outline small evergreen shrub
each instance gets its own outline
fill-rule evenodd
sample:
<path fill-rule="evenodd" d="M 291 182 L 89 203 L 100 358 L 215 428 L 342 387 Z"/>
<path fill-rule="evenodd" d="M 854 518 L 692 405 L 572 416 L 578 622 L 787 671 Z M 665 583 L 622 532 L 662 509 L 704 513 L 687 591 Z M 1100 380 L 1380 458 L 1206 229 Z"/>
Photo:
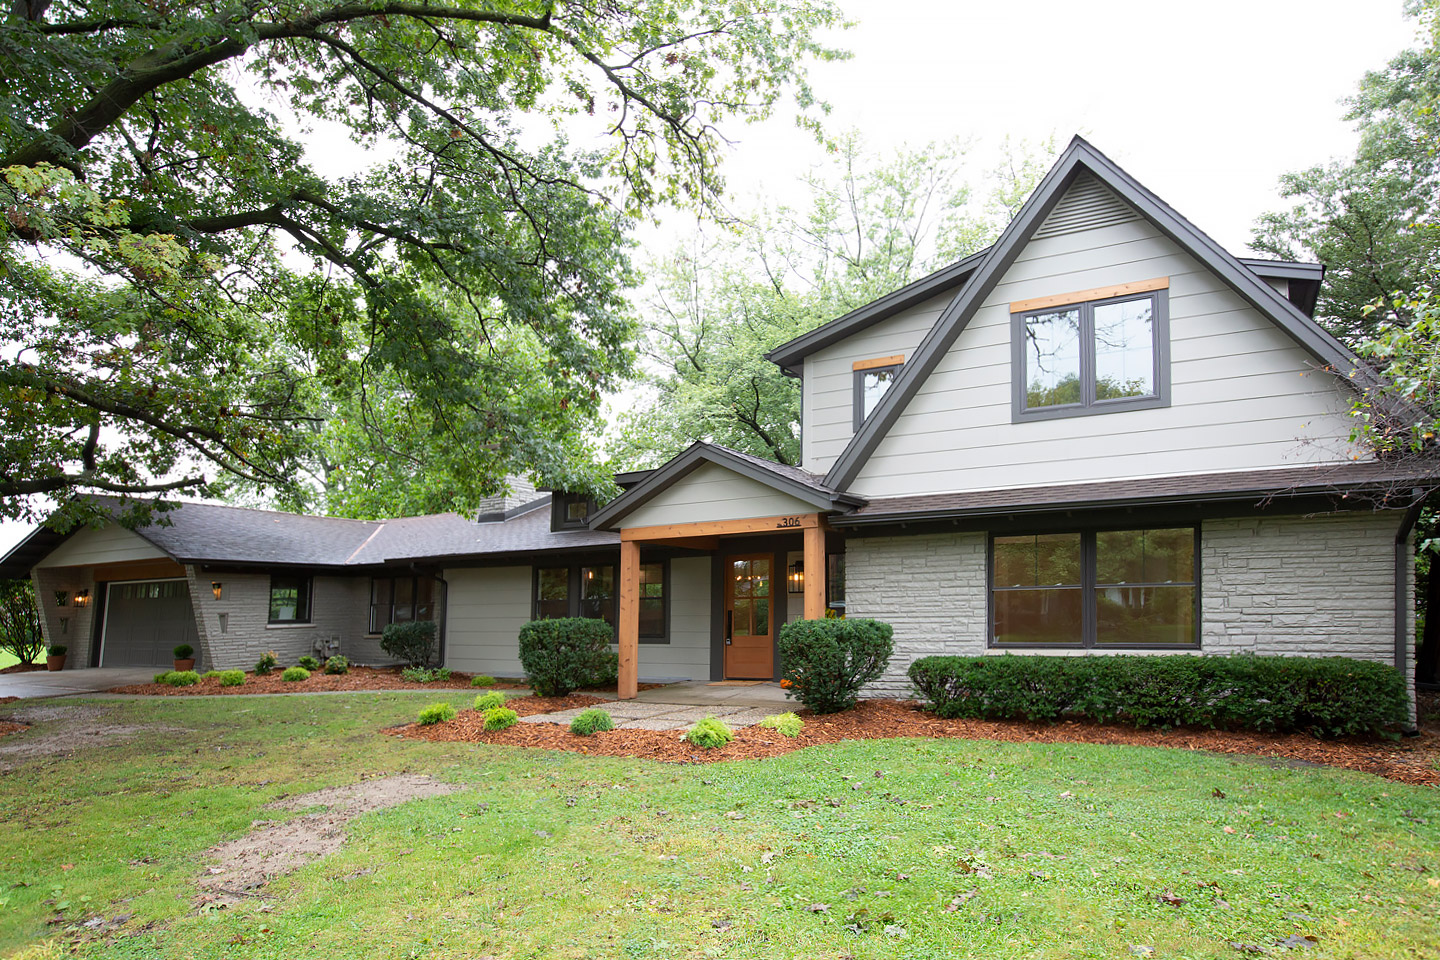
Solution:
<path fill-rule="evenodd" d="M 431 725 L 452 720 L 456 717 L 457 711 L 451 704 L 442 702 L 429 705 L 421 709 L 418 716 L 418 724 L 423 725 Z"/>
<path fill-rule="evenodd" d="M 240 670 L 228 670 L 219 672 L 218 677 L 221 687 L 231 687 L 244 685 L 246 681 L 246 677 L 244 672 Z"/>
<path fill-rule="evenodd" d="M 1407 718 L 1408 704 L 1403 678 L 1390 665 L 1341 657 L 1126 655 L 1083 657 L 1035 657 L 1009 655 L 980 657 L 928 657 L 915 661 L 908 670 L 912 684 L 938 715 L 949 718 L 1015 719 L 1050 723 L 1062 717 L 1160 727 L 1197 726 L 1274 731 L 1307 731 L 1317 736 L 1341 736 L 1380 731 Z"/>
<path fill-rule="evenodd" d="M 380 647 L 386 654 L 412 667 L 427 667 L 433 658 L 436 635 L 436 622 L 427 620 L 387 624 L 383 631 Z"/>
<path fill-rule="evenodd" d="M 506 729 L 518 722 L 518 715 L 515 710 L 503 707 L 494 707 L 484 711 L 483 716 L 484 730 L 489 731 L 498 731 Z"/>
<path fill-rule="evenodd" d="M 696 746 L 706 749 L 710 749 L 722 747 L 733 740 L 734 735 L 730 728 L 720 720 L 712 716 L 700 720 L 684 735 L 684 739 Z"/>
<path fill-rule="evenodd" d="M 348 673 L 349 667 L 348 659 L 341 655 L 332 655 L 325 660 L 324 667 L 324 673 L 330 675 L 342 675 Z"/>
<path fill-rule="evenodd" d="M 777 647 L 783 665 L 782 687 L 817 714 L 838 712 L 855 706 L 861 687 L 882 675 L 893 652 L 893 628 L 887 623 L 863 618 L 801 620 L 786 624 L 780 631 Z"/>
<path fill-rule="evenodd" d="M 297 661 L 298 665 L 313 673 L 318 672 L 321 668 L 321 664 L 319 660 L 313 656 L 301 656 Z"/>
<path fill-rule="evenodd" d="M 47 649 L 47 656 L 58 657 L 66 655 L 68 647 L 64 645 L 50 645 Z"/>
<path fill-rule="evenodd" d="M 614 723 L 612 717 L 607 711 L 597 708 L 592 708 L 584 711 L 574 717 L 570 724 L 570 731 L 574 734 L 586 736 L 602 731 L 614 730 Z"/>
<path fill-rule="evenodd" d="M 180 644 L 173 648 L 173 658 L 177 660 L 183 660 L 192 658 L 194 651 L 193 647 L 188 644 Z"/>
<path fill-rule="evenodd" d="M 792 738 L 798 737 L 803 727 L 804 723 L 802 719 L 792 712 L 782 714 L 767 716 L 759 723 L 761 727 L 772 729 L 787 737 Z"/>
<path fill-rule="evenodd" d="M 503 692 L 497 691 L 492 691 L 477 696 L 474 702 L 474 709 L 481 711 L 485 711 L 497 707 L 503 707 L 506 701 L 506 696 Z"/>
<path fill-rule="evenodd" d="M 215 679 L 220 677 L 222 671 L 213 669 L 201 674 L 201 679 Z"/>
<path fill-rule="evenodd" d="M 169 671 L 156 676 L 156 682 L 176 687 L 184 687 L 196 685 L 200 680 L 200 675 L 193 671 Z"/>
<path fill-rule="evenodd" d="M 255 673 L 259 676 L 267 675 L 277 668 L 278 664 L 278 658 L 275 652 L 271 651 L 264 654 L 257 663 L 255 669 Z"/>
<path fill-rule="evenodd" d="M 611 685 L 618 677 L 618 655 L 609 649 L 613 638 L 613 629 L 602 620 L 585 618 L 561 618 L 532 621 L 523 625 L 519 635 L 519 656 L 529 684 L 537 696 L 564 696 L 579 688 Z"/>
<path fill-rule="evenodd" d="M 471 678 L 470 685 L 473 687 L 486 687 L 493 686 L 497 681 L 493 676 L 483 675 L 476 675 Z"/>
<path fill-rule="evenodd" d="M 285 669 L 281 675 L 281 680 L 285 682 L 298 682 L 308 680 L 310 676 L 310 672 L 303 667 L 295 666 Z"/>
<path fill-rule="evenodd" d="M 407 667 L 401 670 L 401 677 L 408 681 L 422 684 L 440 681 L 448 680 L 451 674 L 450 668 Z"/>

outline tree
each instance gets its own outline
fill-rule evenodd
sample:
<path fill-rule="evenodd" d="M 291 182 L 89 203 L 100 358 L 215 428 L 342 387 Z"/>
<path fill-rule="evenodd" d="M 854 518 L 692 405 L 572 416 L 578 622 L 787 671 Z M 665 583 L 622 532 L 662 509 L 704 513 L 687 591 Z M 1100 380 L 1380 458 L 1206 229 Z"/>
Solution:
<path fill-rule="evenodd" d="M 1002 159 L 978 194 L 963 178 L 966 148 L 955 142 L 899 151 L 886 160 L 867 152 L 857 134 L 843 137 L 829 167 L 806 178 L 808 204 L 759 210 L 741 233 L 697 241 L 689 248 L 671 254 L 650 271 L 652 294 L 646 307 L 642 352 L 648 367 L 646 395 L 622 415 L 609 445 L 615 461 L 634 467 L 658 465 L 696 439 L 706 439 L 784 464 L 800 463 L 800 385 L 763 357 L 766 351 L 990 243 L 1043 174 L 1054 142 L 1036 148 L 1005 142 Z"/>
<path fill-rule="evenodd" d="M 14 657 L 21 664 L 30 664 L 37 660 L 45 647 L 37 605 L 31 582 L 27 580 L 0 581 L 0 649 Z"/>
<path fill-rule="evenodd" d="M 841 20 L 827 0 L 608 0 L 604 4 L 543 0 L 310 0 L 165 4 L 142 0 L 18 0 L 0 26 L 0 279 L 0 512 L 33 518 L 46 501 L 79 493 L 205 492 L 222 475 L 297 498 L 332 409 L 344 410 L 359 441 L 345 450 L 374 468 L 395 448 L 398 422 L 416 430 L 398 445 L 476 451 L 476 470 L 440 464 L 456 504 L 474 503 L 519 463 L 531 409 L 518 408 L 510 388 L 521 375 L 544 383 L 526 394 L 583 424 L 629 365 L 627 230 L 664 203 L 710 204 L 721 194 L 719 125 L 767 117 L 793 91 L 802 123 L 814 127 L 819 106 L 804 79 L 807 62 L 839 56 L 815 37 Z M 359 174 L 328 171 L 305 155 L 296 132 L 319 122 L 337 124 L 368 164 Z M 602 145 L 578 150 L 570 133 Z"/>

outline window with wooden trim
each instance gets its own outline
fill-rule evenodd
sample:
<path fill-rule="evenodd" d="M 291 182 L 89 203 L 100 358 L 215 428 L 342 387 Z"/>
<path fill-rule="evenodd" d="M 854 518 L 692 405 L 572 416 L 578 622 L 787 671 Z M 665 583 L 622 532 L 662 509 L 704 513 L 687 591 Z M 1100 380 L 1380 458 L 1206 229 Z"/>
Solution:
<path fill-rule="evenodd" d="M 1161 528 L 992 536 L 990 550 L 990 641 L 993 646 L 1008 647 L 1194 648 L 1199 646 L 1198 530 L 1194 527 Z"/>
<path fill-rule="evenodd" d="M 898 376 L 904 361 L 903 355 L 870 359 L 852 363 L 853 379 L 853 429 L 857 431 L 883 398 Z"/>
<path fill-rule="evenodd" d="M 273 624 L 311 623 L 312 579 L 306 575 L 286 575 L 272 575 L 270 581 L 268 623 Z"/>
<path fill-rule="evenodd" d="M 1167 279 L 1011 304 L 1014 376 L 1013 404 L 1015 420 L 1055 418 L 1165 406 L 1169 401 L 1167 289 L 1133 290 L 1168 283 Z M 1080 298 L 1065 303 L 1065 297 Z"/>
<path fill-rule="evenodd" d="M 435 618 L 434 596 L 435 592 L 435 581 L 430 577 L 403 576 L 372 578 L 369 615 L 369 634 L 379 634 L 391 623 L 431 620 Z"/>
<path fill-rule="evenodd" d="M 574 617 L 601 619 L 614 628 L 618 626 L 618 598 L 615 566 L 610 564 L 555 566 L 535 568 L 533 614 L 535 619 Z M 668 589 L 669 565 L 665 561 L 640 564 L 640 641 L 647 643 L 668 643 L 669 597 Z"/>

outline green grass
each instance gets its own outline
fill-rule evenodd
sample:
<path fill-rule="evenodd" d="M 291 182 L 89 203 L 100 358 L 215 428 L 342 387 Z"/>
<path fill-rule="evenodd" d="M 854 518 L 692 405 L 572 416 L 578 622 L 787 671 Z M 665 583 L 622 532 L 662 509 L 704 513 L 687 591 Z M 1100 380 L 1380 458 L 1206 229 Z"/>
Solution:
<path fill-rule="evenodd" d="M 0 649 L 0 670 L 13 666 L 19 663 L 19 659 L 7 650 Z M 33 662 L 38 663 L 44 663 L 45 659 L 43 650 L 39 657 Z"/>
<path fill-rule="evenodd" d="M 1149 946 L 1157 957 L 1237 957 L 1232 941 L 1269 947 L 1294 932 L 1320 938 L 1314 958 L 1427 956 L 1435 948 L 1440 912 L 1440 793 L 1340 770 L 1287 768 L 1241 759 L 1153 749 L 956 741 L 878 741 L 804 750 L 771 760 L 688 767 L 507 748 L 398 740 L 377 730 L 410 719 L 436 692 L 278 698 L 171 699 L 114 703 L 118 718 L 148 728 L 128 743 L 23 763 L 0 781 L 0 955 L 41 943 L 25 956 L 253 958 L 848 957 L 1113 958 Z M 354 819 L 342 852 L 309 865 L 235 908 L 196 914 L 191 903 L 207 846 L 245 834 L 253 820 L 292 816 L 260 809 L 269 800 L 369 776 L 421 771 L 469 788 Z M 73 928 L 89 917 L 132 916 L 107 936 Z M 457 691 L 449 701 L 462 710 L 474 696 Z M 58 720 L 25 736 L 61 730 Z"/>

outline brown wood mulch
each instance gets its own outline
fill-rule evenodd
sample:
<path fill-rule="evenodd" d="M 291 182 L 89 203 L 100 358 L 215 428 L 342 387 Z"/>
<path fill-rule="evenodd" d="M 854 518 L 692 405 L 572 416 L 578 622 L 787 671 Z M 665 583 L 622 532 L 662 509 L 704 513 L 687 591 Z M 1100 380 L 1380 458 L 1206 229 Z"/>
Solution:
<path fill-rule="evenodd" d="M 28 729 L 28 725 L 23 723 L 4 721 L 0 721 L 0 737 Z"/>
<path fill-rule="evenodd" d="M 479 693 L 486 689 L 513 690 L 526 688 L 523 680 L 499 679 L 495 684 L 482 688 L 471 688 L 472 673 L 453 672 L 448 679 L 421 684 L 401 677 L 401 668 L 352 666 L 347 673 L 335 675 L 313 672 L 307 680 L 287 682 L 281 679 L 281 668 L 263 677 L 247 671 L 245 685 L 222 687 L 218 678 L 203 679 L 197 684 L 184 688 L 155 683 L 120 686 L 106 691 L 110 693 L 153 696 L 234 695 L 337 691 L 426 690 L 474 690 Z M 657 684 L 641 684 L 640 689 L 653 689 Z M 613 697 L 615 691 L 612 687 L 608 692 Z"/>
<path fill-rule="evenodd" d="M 0 669 L 0 675 L 39 671 L 44 671 L 48 670 L 48 666 L 44 663 L 31 663 L 27 664 L 17 663 L 10 666 Z"/>
<path fill-rule="evenodd" d="M 434 741 L 475 742 L 564 750 L 598 756 L 632 757 L 677 763 L 698 763 L 770 757 L 811 746 L 850 740 L 904 737 L 982 739 L 1013 742 L 1110 744 L 1161 747 L 1239 754 L 1343 767 L 1411 784 L 1440 786 L 1440 729 L 1425 729 L 1420 736 L 1396 741 L 1366 738 L 1325 741 L 1303 734 L 1272 734 L 1194 729 L 1163 731 L 1073 722 L 1046 725 L 1004 721 L 944 720 L 906 701 L 868 700 L 847 712 L 818 717 L 801 710 L 805 725 L 799 736 L 792 739 L 758 726 L 737 730 L 734 741 L 722 748 L 704 751 L 680 739 L 680 732 L 621 729 L 584 736 L 569 733 L 568 726 L 550 723 L 518 724 L 504 731 L 486 732 L 478 712 L 462 711 L 454 721 L 426 727 L 412 724 L 390 730 L 398 736 Z M 523 715 L 565 709 L 526 704 L 527 698 L 516 698 L 507 704 Z"/>

